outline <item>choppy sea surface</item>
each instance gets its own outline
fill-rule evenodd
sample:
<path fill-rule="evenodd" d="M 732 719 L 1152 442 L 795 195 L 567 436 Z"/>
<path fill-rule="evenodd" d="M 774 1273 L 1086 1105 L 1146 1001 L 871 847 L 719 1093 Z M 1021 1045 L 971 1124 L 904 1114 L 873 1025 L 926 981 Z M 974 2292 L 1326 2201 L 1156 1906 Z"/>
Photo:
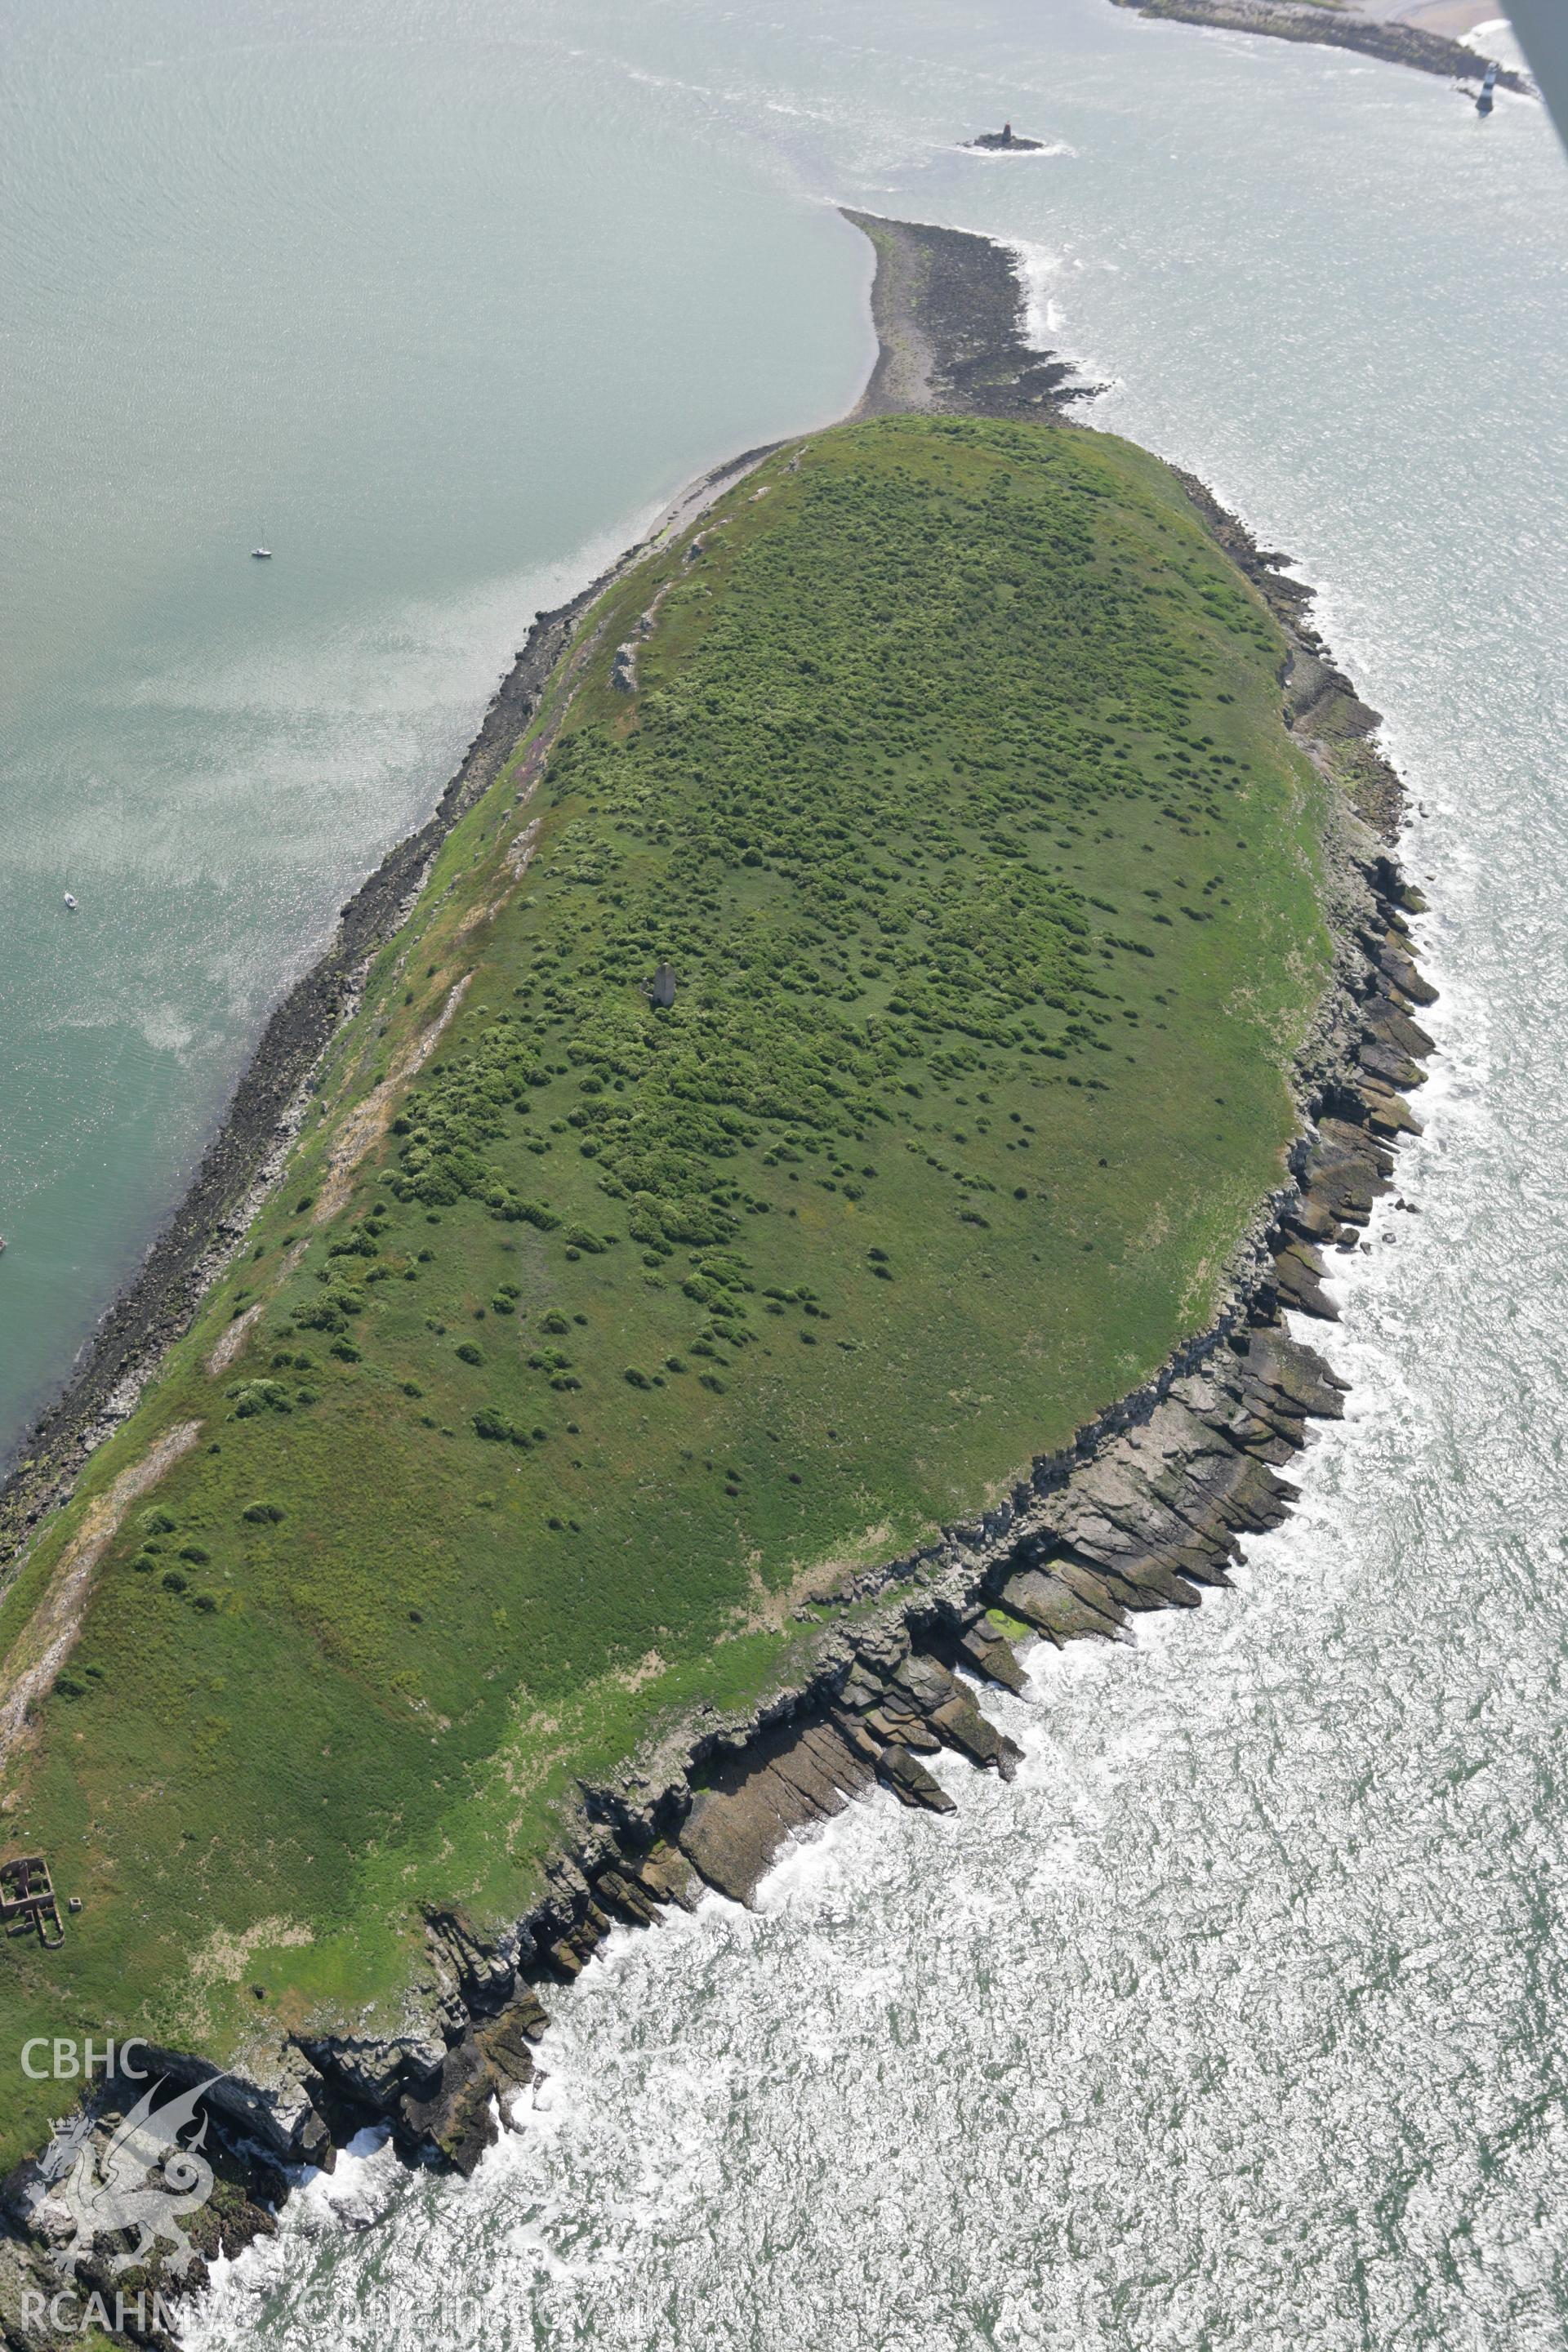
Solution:
<path fill-rule="evenodd" d="M 943 1760 L 960 1811 L 940 1822 L 875 1799 L 784 1858 L 753 1916 L 719 1901 L 611 1949 L 552 2009 L 542 2087 L 469 2183 L 407 2171 L 369 2140 L 289 2204 L 278 2239 L 228 2268 L 189 2335 L 202 2347 L 468 2347 L 1055 2352 L 1538 2352 L 1568 2339 L 1568 1504 L 1563 1205 L 1568 1199 L 1567 427 L 1568 168 L 1541 113 L 1505 97 L 1486 124 L 1444 83 L 1342 55 L 1147 24 L 1091 0 L 849 0 L 740 12 L 710 1 L 239 1 L 226 9 L 7 0 L 8 372 L 0 963 L 8 1013 L 0 1105 L 0 1426 L 18 1427 L 170 1201 L 267 1005 L 369 862 L 431 802 L 533 606 L 565 593 L 704 461 L 841 409 L 868 362 L 864 254 L 830 200 L 1003 235 L 1024 248 L 1038 332 L 1110 386 L 1093 415 L 1197 470 L 1321 589 L 1320 618 L 1407 774 L 1442 1055 L 1399 1185 L 1420 1214 L 1380 1211 L 1367 1254 L 1336 1263 L 1351 1414 L 1306 1457 L 1301 1509 L 1201 1612 L 1141 1624 L 1137 1647 L 1042 1658 L 1027 1699 L 986 1701 L 1027 1752 L 1010 1788 Z M 1009 162 L 958 154 L 952 142 L 1007 113 L 1048 152 Z"/>

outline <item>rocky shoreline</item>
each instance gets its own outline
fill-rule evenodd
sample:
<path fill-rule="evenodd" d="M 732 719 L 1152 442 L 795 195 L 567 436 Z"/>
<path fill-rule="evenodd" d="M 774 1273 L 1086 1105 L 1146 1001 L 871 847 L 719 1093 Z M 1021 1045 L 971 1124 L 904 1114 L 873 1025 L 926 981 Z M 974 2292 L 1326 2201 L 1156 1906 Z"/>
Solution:
<path fill-rule="evenodd" d="M 1066 417 L 1072 404 L 1092 396 L 1100 387 L 1076 380 L 1073 366 L 1030 346 L 1024 337 L 1021 298 L 1015 263 L 1003 247 L 971 234 L 931 225 L 890 221 L 842 206 L 842 215 L 868 238 L 877 257 L 869 300 L 879 349 L 869 379 L 852 416 L 857 419 L 914 411 L 1022 418 Z"/>
<path fill-rule="evenodd" d="M 1226 1586 L 1244 1538 L 1280 1524 L 1297 1492 L 1280 1472 L 1305 1443 L 1308 1422 L 1341 1414 L 1344 1384 L 1285 1324 L 1287 1312 L 1333 1320 L 1326 1252 L 1353 1250 L 1415 1121 L 1405 1100 L 1433 1045 L 1415 1017 L 1435 993 L 1417 972 L 1406 918 L 1423 908 L 1394 863 L 1401 787 L 1369 740 L 1378 721 L 1335 669 L 1306 615 L 1309 595 L 1196 481 L 1186 480 L 1198 511 L 1268 602 L 1291 645 L 1282 691 L 1288 720 L 1308 754 L 1341 787 L 1342 811 L 1326 851 L 1335 978 L 1295 1074 L 1302 1126 L 1286 1182 L 1234 1255 L 1215 1323 L 1056 1454 L 1038 1456 L 1004 1501 L 919 1551 L 867 1573 L 845 1597 L 863 1604 L 851 1623 L 823 1629 L 798 1679 L 743 1717 L 700 1714 L 604 1783 L 583 1787 L 576 1825 L 544 1865 L 549 1895 L 501 1933 L 483 1933 L 457 1907 L 427 1913 L 426 1963 L 394 2035 L 304 2034 L 244 2077 L 213 2079 L 208 2099 L 223 2144 L 219 2188 L 195 2234 L 208 2256 L 270 2230 L 294 2166 L 322 2163 L 366 2121 L 384 2119 L 407 2155 L 472 2171 L 507 2108 L 531 2083 L 549 1988 L 574 1979 L 615 1925 L 646 1926 L 710 1888 L 746 1903 L 786 1839 L 881 1785 L 907 1807 L 952 1809 L 923 1759 L 944 1747 L 1009 1776 L 1018 1753 L 987 1719 L 973 1685 L 1024 1686 L 1016 1641 L 1122 1640 L 1143 1610 L 1198 1605 L 1205 1590 Z M 154 1286 L 141 1321 L 108 1319 L 101 1351 L 58 1409 L 57 1489 L 121 1380 L 152 1361 L 198 1297 L 204 1254 L 226 1238 L 279 1146 L 287 1110 L 342 1017 L 356 970 L 389 933 L 446 828 L 497 772 L 528 720 L 595 586 L 557 614 L 542 615 L 430 826 L 394 854 L 353 902 L 331 953 L 274 1017 L 248 1080 L 257 1108 L 217 1142 L 181 1219 L 192 1244 L 163 1280 L 186 1284 L 160 1322 Z M 858 415 L 909 406 L 1067 420 L 1072 372 L 1025 344 L 1017 279 L 1008 256 L 981 237 L 851 215 L 876 243 L 879 362 Z M 17 2342 L 58 2339 L 16 2328 L 20 2292 L 47 2280 L 52 2215 L 36 2164 L 5 2184 L 13 2231 L 0 2248 L 0 2326 Z M 206 2061 L 155 2052 L 160 2069 L 188 2084 L 214 2077 Z M 275 1031 L 294 1061 L 286 1085 L 260 1067 Z M 126 2089 L 110 2080 L 96 2102 L 100 2126 Z M 51 1498 L 47 1480 L 27 1497 L 34 1517 Z M 137 2341 L 166 2342 L 156 2328 L 131 2327 Z"/>
<path fill-rule="evenodd" d="M 1144 16 L 1315 45 L 1343 48 L 1458 81 L 1479 83 L 1493 60 L 1458 40 L 1391 19 L 1376 19 L 1296 0 L 1111 0 L 1114 6 L 1133 9 Z M 1525 94 L 1531 87 L 1525 76 L 1498 64 L 1497 86 Z"/>

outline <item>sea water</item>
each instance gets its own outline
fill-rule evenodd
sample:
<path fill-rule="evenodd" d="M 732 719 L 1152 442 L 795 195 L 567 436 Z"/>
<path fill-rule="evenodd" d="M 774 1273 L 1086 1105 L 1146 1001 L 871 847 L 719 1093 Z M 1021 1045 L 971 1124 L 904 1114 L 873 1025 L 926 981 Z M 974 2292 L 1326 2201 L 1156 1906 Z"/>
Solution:
<path fill-rule="evenodd" d="M 1110 387 L 1092 414 L 1195 469 L 1321 587 L 1320 618 L 1409 780 L 1441 1057 L 1397 1181 L 1419 1214 L 1380 1209 L 1367 1254 L 1333 1261 L 1351 1411 L 1306 1456 L 1301 1508 L 1200 1612 L 1140 1622 L 1138 1645 L 1040 1656 L 1027 1696 L 985 1700 L 1026 1753 L 1011 1787 L 941 1760 L 960 1810 L 940 1822 L 875 1798 L 782 1859 L 752 1915 L 714 1898 L 651 1934 L 619 1933 L 577 1987 L 551 1995 L 544 2083 L 470 2182 L 406 2170 L 374 2136 L 288 2208 L 279 2238 L 230 2265 L 189 2333 L 203 2347 L 877 2347 L 879 2352 L 1557 2348 L 1568 2332 L 1568 1730 L 1565 951 L 1568 548 L 1563 409 L 1568 171 L 1540 112 L 1505 97 L 1486 124 L 1444 83 L 1343 55 L 1147 24 L 1090 0 L 951 8 L 871 0 L 741 13 L 701 0 L 567 8 L 301 5 L 203 22 L 158 11 L 24 13 L 37 73 L 90 86 L 146 233 L 99 289 L 131 335 L 141 273 L 185 272 L 220 310 L 243 227 L 276 283 L 249 351 L 268 396 L 226 394 L 261 453 L 228 499 L 153 460 L 170 406 L 217 362 L 145 334 L 148 409 L 100 384 L 37 530 L 81 559 L 25 600 L 35 648 L 12 839 L 30 939 L 11 987 L 63 1003 L 94 933 L 44 930 L 50 892 L 103 876 L 140 907 L 71 1051 L 105 1171 L 70 1143 L 26 1162 L 64 1237 L 114 1208 L 123 1260 L 176 1177 L 268 997 L 377 847 L 427 803 L 532 598 L 576 584 L 613 538 L 705 457 L 832 413 L 865 365 L 864 259 L 830 201 L 1004 235 L 1023 248 L 1038 328 Z M 952 142 L 1006 116 L 1053 152 L 1011 162 L 960 155 Z M 145 571 L 95 575 L 84 480 Z M 49 161 L 69 179 L 71 139 L 43 122 L 28 201 L 47 226 Z M 180 156 L 111 131 L 113 75 Z M 290 251 L 337 273 L 298 299 Z M 199 559 L 169 543 L 188 511 L 209 535 Z M 534 195 L 527 236 L 507 201 L 518 173 Z M 85 298 L 38 270 L 37 306 Z M 273 570 L 235 557 L 266 527 Z"/>

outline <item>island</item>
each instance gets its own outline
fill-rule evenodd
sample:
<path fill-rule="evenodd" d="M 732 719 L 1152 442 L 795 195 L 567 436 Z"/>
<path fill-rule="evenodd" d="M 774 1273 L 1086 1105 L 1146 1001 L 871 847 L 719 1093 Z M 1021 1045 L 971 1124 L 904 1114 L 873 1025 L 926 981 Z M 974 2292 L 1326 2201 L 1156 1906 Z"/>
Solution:
<path fill-rule="evenodd" d="M 715 1888 L 746 1902 L 786 1836 L 877 1790 L 916 1809 L 954 1802 L 924 1759 L 943 1747 L 1006 1775 L 1017 1753 L 984 1715 L 984 1685 L 1023 1687 L 1018 1644 L 1121 1640 L 1142 1611 L 1195 1607 L 1294 1493 L 1280 1471 L 1343 1386 L 1285 1319 L 1335 1313 L 1324 1276 L 1387 1186 L 1429 1041 L 1394 846 L 1400 789 L 1308 618 L 1306 592 L 1188 477 L 1076 419 L 1089 388 L 1026 341 L 1013 259 L 981 237 L 850 215 L 876 248 L 877 368 L 852 418 L 724 466 L 575 604 L 541 619 L 439 810 L 350 906 L 321 965 L 282 1004 L 188 1202 L 11 1484 L 0 1641 L 1 1822 L 16 1910 L 0 2002 L 10 2047 L 142 2042 L 158 2075 L 205 2098 L 212 2189 L 187 2229 L 205 2258 L 268 2228 L 289 2176 L 382 2116 L 408 2152 L 470 2168 L 531 2073 L 547 2003 L 610 1932 Z M 0 2307 L 9 2333 L 71 2230 L 61 2180 L 132 2107 L 141 2083 L 10 2069 L 0 2081 Z M 128 2242 L 85 2233 L 75 2279 L 108 2291 Z"/>
<path fill-rule="evenodd" d="M 1475 50 L 1451 34 L 1404 19 L 1378 3 L 1359 7 L 1342 0 L 1111 0 L 1111 4 L 1150 17 L 1301 43 L 1344 48 L 1467 84 L 1487 82 L 1487 111 L 1490 110 L 1490 89 L 1499 87 L 1519 94 L 1532 88 L 1526 77 Z M 1472 21 L 1485 21 L 1479 12 Z"/>

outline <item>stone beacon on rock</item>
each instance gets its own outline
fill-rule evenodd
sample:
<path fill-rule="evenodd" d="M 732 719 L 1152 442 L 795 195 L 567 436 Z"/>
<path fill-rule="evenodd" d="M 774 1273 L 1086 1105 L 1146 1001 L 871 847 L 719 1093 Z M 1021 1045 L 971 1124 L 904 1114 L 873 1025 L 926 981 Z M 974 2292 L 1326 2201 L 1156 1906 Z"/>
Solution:
<path fill-rule="evenodd" d="M 1004 123 L 1001 131 L 983 132 L 971 141 L 963 143 L 970 149 L 995 152 L 1040 152 L 1043 142 L 1016 134 L 1010 121 Z"/>

